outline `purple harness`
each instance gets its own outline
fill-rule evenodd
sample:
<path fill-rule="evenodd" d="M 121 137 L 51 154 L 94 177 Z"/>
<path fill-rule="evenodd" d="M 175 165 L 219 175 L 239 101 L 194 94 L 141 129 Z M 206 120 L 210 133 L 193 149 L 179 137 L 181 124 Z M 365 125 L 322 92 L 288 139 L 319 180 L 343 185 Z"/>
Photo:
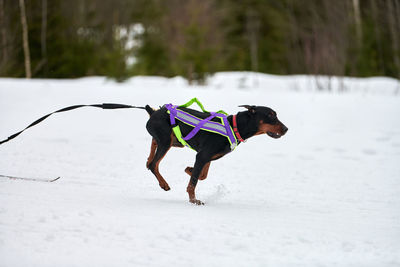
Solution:
<path fill-rule="evenodd" d="M 230 144 L 231 152 L 237 145 L 237 141 L 233 133 L 233 131 L 229 123 L 225 114 L 214 112 L 210 112 L 210 116 L 204 119 L 196 117 L 189 113 L 180 110 L 178 106 L 170 104 L 166 104 L 165 106 L 170 114 L 170 122 L 173 127 L 174 132 L 177 138 L 182 144 L 191 148 L 187 141 L 194 137 L 200 130 L 203 130 L 219 134 L 226 137 Z M 194 127 L 189 134 L 184 137 L 183 138 L 178 125 L 176 123 L 176 119 L 190 126 Z M 216 117 L 220 118 L 221 123 L 212 121 L 211 120 Z"/>

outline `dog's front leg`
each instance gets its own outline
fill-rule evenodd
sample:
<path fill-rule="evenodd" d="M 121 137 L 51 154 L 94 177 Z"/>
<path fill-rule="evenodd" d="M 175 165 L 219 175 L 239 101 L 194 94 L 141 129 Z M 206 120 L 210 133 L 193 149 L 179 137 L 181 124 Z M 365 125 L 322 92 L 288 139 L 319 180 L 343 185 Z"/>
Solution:
<path fill-rule="evenodd" d="M 196 198 L 195 194 L 195 190 L 199 177 L 202 172 L 203 168 L 207 165 L 207 163 L 211 160 L 206 157 L 200 152 L 196 155 L 196 161 L 194 165 L 193 169 L 191 173 L 191 177 L 187 188 L 187 191 L 189 195 L 189 201 L 194 204 L 200 205 L 204 205 L 204 203 Z"/>
<path fill-rule="evenodd" d="M 187 188 L 187 191 L 189 195 L 189 202 L 197 205 L 204 205 L 204 202 L 200 201 L 201 200 L 196 199 L 195 194 L 195 187 L 190 181 L 189 184 Z"/>

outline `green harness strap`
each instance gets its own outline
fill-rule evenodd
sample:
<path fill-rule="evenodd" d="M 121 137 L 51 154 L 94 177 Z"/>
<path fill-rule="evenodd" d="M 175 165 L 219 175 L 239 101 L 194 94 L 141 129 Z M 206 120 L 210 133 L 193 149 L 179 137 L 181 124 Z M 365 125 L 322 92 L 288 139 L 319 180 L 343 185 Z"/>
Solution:
<path fill-rule="evenodd" d="M 179 125 L 177 125 L 171 129 L 173 130 L 173 131 L 176 137 L 181 144 L 190 148 L 194 150 L 182 137 L 182 135 Z"/>
<path fill-rule="evenodd" d="M 210 112 L 204 109 L 204 107 L 200 101 L 196 98 L 192 98 L 191 100 L 184 104 L 179 106 L 181 108 L 186 108 L 190 106 L 194 103 L 195 103 L 200 107 L 203 112 L 210 113 Z M 220 110 L 215 113 L 220 113 L 225 115 L 229 115 L 227 113 L 222 110 Z"/>

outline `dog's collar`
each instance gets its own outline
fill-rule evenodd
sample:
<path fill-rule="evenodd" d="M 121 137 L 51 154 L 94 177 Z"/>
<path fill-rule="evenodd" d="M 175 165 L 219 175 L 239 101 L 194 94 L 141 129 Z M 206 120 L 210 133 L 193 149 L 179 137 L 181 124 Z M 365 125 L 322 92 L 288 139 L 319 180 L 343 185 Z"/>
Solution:
<path fill-rule="evenodd" d="M 235 134 L 236 138 L 237 136 L 238 141 L 243 142 L 245 142 L 245 140 L 243 140 L 238 130 L 237 125 L 236 115 L 233 115 L 232 121 L 233 123 L 233 130 Z"/>

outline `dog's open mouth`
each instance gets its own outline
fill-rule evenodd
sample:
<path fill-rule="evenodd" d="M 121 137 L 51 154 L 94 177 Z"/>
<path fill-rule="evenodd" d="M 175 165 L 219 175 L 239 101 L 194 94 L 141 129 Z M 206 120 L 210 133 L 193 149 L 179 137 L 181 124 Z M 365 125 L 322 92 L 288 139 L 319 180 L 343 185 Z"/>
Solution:
<path fill-rule="evenodd" d="M 269 132 L 268 130 L 267 135 L 273 138 L 279 138 L 283 135 L 277 133 Z"/>

